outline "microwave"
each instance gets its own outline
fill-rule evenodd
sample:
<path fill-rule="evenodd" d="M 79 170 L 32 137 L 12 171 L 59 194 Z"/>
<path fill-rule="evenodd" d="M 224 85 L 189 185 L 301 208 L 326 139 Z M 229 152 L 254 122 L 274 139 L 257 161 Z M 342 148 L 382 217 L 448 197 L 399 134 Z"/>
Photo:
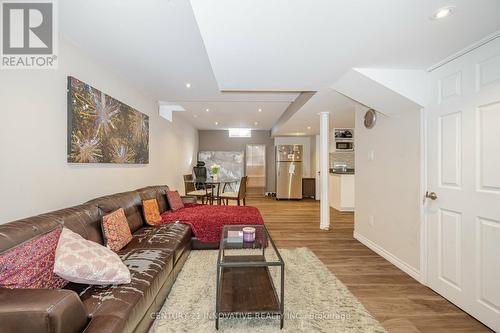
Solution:
<path fill-rule="evenodd" d="M 335 144 L 335 150 L 338 151 L 354 151 L 354 142 L 352 141 L 336 141 Z"/>

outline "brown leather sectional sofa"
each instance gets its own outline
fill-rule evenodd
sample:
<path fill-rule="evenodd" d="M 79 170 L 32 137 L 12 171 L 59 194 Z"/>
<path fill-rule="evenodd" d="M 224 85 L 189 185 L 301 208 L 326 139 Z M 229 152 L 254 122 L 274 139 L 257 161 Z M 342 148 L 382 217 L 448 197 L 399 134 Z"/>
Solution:
<path fill-rule="evenodd" d="M 157 198 L 161 213 L 169 208 L 166 199 L 167 186 L 151 186 L 134 191 L 116 194 L 95 199 L 81 205 L 0 225 L 0 253 L 34 237 L 46 233 L 61 223 L 86 239 L 103 244 L 103 240 L 100 225 L 102 216 L 121 207 L 125 211 L 133 236 L 132 241 L 118 253 L 130 270 L 132 279 L 131 284 L 104 287 L 83 285 L 71 283 L 61 290 L 32 289 L 10 289 L 0 288 L 0 333 L 28 333 L 119 332 L 146 332 L 154 321 L 156 312 L 160 310 L 175 280 L 190 252 L 192 235 L 190 227 L 182 224 L 173 224 L 156 227 L 150 227 L 145 224 L 142 212 L 142 200 Z M 195 202 L 195 198 L 183 197 L 184 202 Z"/>

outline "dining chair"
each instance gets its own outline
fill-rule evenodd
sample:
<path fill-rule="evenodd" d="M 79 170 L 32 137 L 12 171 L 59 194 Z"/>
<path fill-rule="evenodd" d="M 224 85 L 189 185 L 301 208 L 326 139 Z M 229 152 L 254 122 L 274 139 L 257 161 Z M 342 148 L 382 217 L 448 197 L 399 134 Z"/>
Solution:
<path fill-rule="evenodd" d="M 246 206 L 246 194 L 247 180 L 247 176 L 245 176 L 241 178 L 239 190 L 238 192 L 224 192 L 219 195 L 219 197 L 222 201 L 223 203 L 227 205 L 229 204 L 229 200 L 236 200 L 239 207 L 241 202 Z"/>
<path fill-rule="evenodd" d="M 193 172 L 196 179 L 202 179 L 206 180 L 208 177 L 208 172 L 206 167 L 205 166 L 205 162 L 201 161 L 198 161 L 196 165 L 196 166 L 193 167 Z M 195 183 L 195 189 L 198 190 L 205 190 L 210 189 L 215 186 L 213 185 L 208 185 L 204 183 L 200 182 L 196 182 L 198 183 Z"/>
<path fill-rule="evenodd" d="M 186 195 L 189 196 L 194 196 L 198 199 L 197 200 L 201 199 L 203 205 L 205 202 L 205 198 L 207 198 L 207 204 L 209 195 L 206 189 L 201 189 L 197 190 L 193 181 L 193 174 L 183 175 L 184 180 L 185 190 Z"/>

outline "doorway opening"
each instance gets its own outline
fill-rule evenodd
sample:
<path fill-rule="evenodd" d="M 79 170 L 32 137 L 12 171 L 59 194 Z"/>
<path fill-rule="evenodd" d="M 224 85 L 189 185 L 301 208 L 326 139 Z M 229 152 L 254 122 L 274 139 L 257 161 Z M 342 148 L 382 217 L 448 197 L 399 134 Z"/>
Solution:
<path fill-rule="evenodd" d="M 247 181 L 247 196 L 261 197 L 265 195 L 266 183 L 266 146 L 263 144 L 246 144 L 246 174 L 248 178 Z"/>

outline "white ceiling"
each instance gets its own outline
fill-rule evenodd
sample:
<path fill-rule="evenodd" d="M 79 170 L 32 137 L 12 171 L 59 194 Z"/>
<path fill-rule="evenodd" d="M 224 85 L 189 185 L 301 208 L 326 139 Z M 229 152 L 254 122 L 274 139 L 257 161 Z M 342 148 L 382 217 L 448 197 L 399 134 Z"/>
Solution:
<path fill-rule="evenodd" d="M 92 57 L 107 64 L 127 80 L 134 83 L 139 89 L 158 100 L 182 105 L 188 112 L 176 113 L 174 117 L 185 117 L 198 128 L 213 129 L 242 126 L 263 129 L 270 129 L 298 93 L 220 92 L 209 62 L 189 0 L 128 0 L 66 0 L 59 3 L 60 32 Z M 192 85 L 189 89 L 184 85 L 188 82 Z M 203 112 L 208 107 L 210 112 Z"/>
<path fill-rule="evenodd" d="M 250 102 L 242 100 L 235 100 L 222 103 L 220 102 L 206 102 L 188 101 L 180 103 L 190 112 L 190 120 L 198 129 L 225 129 L 233 127 L 239 127 L 257 129 L 270 129 L 288 106 L 291 102 L 270 102 L 262 103 Z M 262 112 L 258 112 L 258 106 L 262 106 Z M 205 112 L 208 107 L 209 112 Z M 216 121 L 219 125 L 214 125 Z"/>
<path fill-rule="evenodd" d="M 500 1 L 496 0 L 348 0 L 238 0 L 191 0 L 193 8 L 217 82 L 222 90 L 264 90 L 317 91 L 331 85 L 345 72 L 352 67 L 425 69 L 500 28 Z M 430 15 L 443 5 L 456 5 L 455 14 L 440 21 L 430 20 Z"/>
<path fill-rule="evenodd" d="M 353 107 L 353 102 L 327 89 L 344 73 L 352 67 L 424 69 L 490 33 L 500 29 L 500 1 L 496 0 L 377 0 L 237 0 L 133 0 L 59 0 L 60 32 L 91 56 L 105 63 L 144 92 L 158 100 L 183 106 L 187 111 L 176 113 L 174 117 L 184 117 L 200 129 L 218 129 L 232 127 L 249 127 L 269 130 L 300 91 L 319 91 L 280 130 L 279 134 L 305 132 L 304 127 L 311 126 L 311 132 L 317 132 L 317 111 L 333 110 L 333 126 L 342 127 Z M 448 4 L 456 4 L 456 14 L 441 21 L 432 21 L 428 18 L 435 9 Z M 191 82 L 191 89 L 184 85 Z"/>

